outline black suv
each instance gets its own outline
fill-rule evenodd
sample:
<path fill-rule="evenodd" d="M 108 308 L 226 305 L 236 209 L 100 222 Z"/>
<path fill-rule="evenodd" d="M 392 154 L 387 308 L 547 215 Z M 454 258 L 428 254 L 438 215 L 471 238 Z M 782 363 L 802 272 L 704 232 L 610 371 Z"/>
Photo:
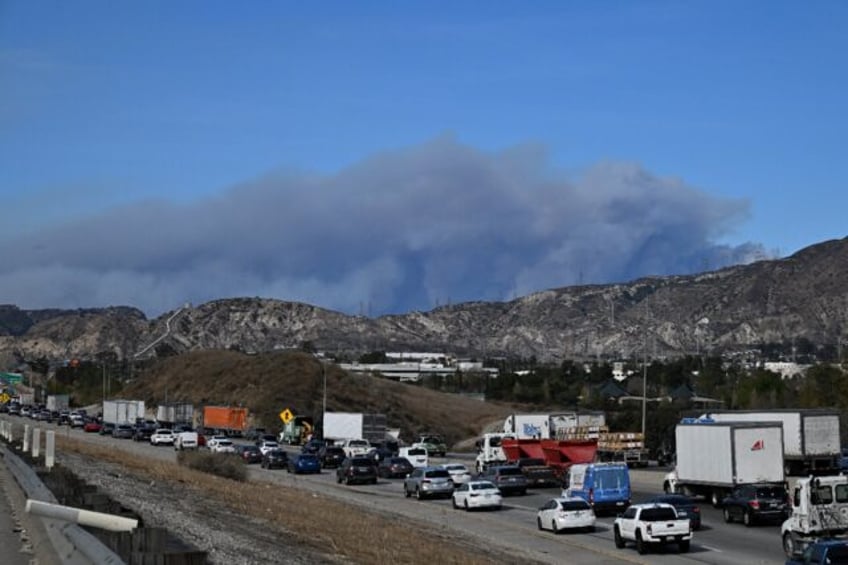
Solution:
<path fill-rule="evenodd" d="M 722 500 L 723 512 L 725 522 L 729 523 L 735 520 L 743 522 L 746 526 L 750 526 L 757 522 L 768 521 L 784 521 L 788 515 L 788 495 L 785 487 L 773 485 L 745 485 L 735 488 L 730 495 Z"/>
<path fill-rule="evenodd" d="M 337 469 L 337 482 L 346 484 L 359 483 L 367 483 L 376 484 L 378 475 L 376 466 L 373 460 L 367 457 L 358 456 L 345 459 Z"/>
<path fill-rule="evenodd" d="M 345 458 L 344 450 L 340 447 L 334 446 L 323 446 L 317 454 L 323 468 L 337 468 L 341 465 Z"/>

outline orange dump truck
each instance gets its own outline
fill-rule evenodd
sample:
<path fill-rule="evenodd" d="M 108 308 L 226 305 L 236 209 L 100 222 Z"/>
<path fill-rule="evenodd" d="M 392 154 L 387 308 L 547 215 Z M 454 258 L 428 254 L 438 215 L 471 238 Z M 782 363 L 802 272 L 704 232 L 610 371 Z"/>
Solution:
<path fill-rule="evenodd" d="M 215 406 L 205 406 L 203 409 L 203 427 L 218 432 L 223 432 L 228 435 L 240 435 L 247 429 L 248 415 L 248 409 L 241 407 Z"/>

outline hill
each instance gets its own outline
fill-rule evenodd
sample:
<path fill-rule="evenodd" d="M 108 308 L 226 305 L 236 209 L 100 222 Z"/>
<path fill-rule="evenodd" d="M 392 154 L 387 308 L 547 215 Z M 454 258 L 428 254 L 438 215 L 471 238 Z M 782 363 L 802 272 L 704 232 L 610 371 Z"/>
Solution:
<path fill-rule="evenodd" d="M 0 362 L 8 367 L 37 360 L 52 365 L 74 357 L 111 363 L 168 356 L 197 350 L 230 349 L 254 354 L 309 345 L 342 358 L 356 359 L 360 354 L 373 351 L 431 351 L 466 357 L 533 357 L 541 361 L 558 362 L 569 359 L 631 359 L 642 355 L 649 346 L 652 356 L 673 357 L 699 353 L 732 354 L 778 344 L 784 353 L 793 352 L 796 344 L 833 357 L 848 333 L 848 297 L 843 288 L 848 276 L 848 239 L 819 243 L 786 258 L 733 267 L 695 275 L 645 278 L 621 284 L 575 286 L 538 292 L 506 302 L 471 302 L 440 307 L 433 310 L 372 318 L 347 315 L 306 304 L 259 298 L 238 298 L 217 300 L 194 306 L 188 304 L 150 321 L 132 307 L 74 310 L 21 310 L 13 306 L 0 306 Z"/>
<path fill-rule="evenodd" d="M 189 402 L 196 406 L 207 405 L 238 405 L 247 407 L 254 418 L 254 425 L 278 430 L 282 427 L 278 414 L 287 407 L 297 414 L 318 417 L 322 412 L 323 390 L 322 363 L 310 354 L 299 352 L 279 352 L 251 355 L 230 351 L 201 351 L 160 359 L 122 391 L 122 397 L 144 400 L 149 407 L 166 402 Z M 441 433 L 450 444 L 478 435 L 486 425 L 514 411 L 514 407 L 434 391 L 410 384 L 404 384 L 372 376 L 350 374 L 331 364 L 326 364 L 327 411 L 370 412 L 386 413 L 390 427 L 400 427 L 403 439 L 410 440 L 419 432 Z"/>

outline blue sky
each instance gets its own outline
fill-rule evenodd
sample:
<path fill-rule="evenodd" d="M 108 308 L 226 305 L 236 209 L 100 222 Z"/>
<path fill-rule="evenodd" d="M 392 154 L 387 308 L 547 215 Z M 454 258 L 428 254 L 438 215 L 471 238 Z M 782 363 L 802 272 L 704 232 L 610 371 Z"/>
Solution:
<path fill-rule="evenodd" d="M 684 274 L 796 252 L 803 247 L 845 235 L 845 143 L 848 3 L 840 2 L 357 2 L 52 2 L 0 1 L 0 189 L 6 215 L 0 231 L 0 298 L 24 308 L 132 305 L 156 316 L 181 304 L 237 295 L 302 301 L 351 313 L 399 312 L 470 300 L 505 300 L 548 288 L 577 284 L 619 282 L 650 274 Z"/>

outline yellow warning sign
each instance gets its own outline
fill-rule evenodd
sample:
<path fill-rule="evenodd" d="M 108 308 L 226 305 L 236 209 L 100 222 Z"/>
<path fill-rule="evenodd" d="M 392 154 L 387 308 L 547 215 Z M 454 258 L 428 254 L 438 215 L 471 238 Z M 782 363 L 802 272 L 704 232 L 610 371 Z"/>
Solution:
<path fill-rule="evenodd" d="M 287 408 L 286 407 L 279 415 L 280 418 L 284 424 L 288 423 L 294 418 L 294 414 Z"/>
<path fill-rule="evenodd" d="M 5 393 L 0 394 L 0 404 L 4 404 L 8 403 L 11 399 L 11 398 L 8 394 L 4 392 Z"/>

